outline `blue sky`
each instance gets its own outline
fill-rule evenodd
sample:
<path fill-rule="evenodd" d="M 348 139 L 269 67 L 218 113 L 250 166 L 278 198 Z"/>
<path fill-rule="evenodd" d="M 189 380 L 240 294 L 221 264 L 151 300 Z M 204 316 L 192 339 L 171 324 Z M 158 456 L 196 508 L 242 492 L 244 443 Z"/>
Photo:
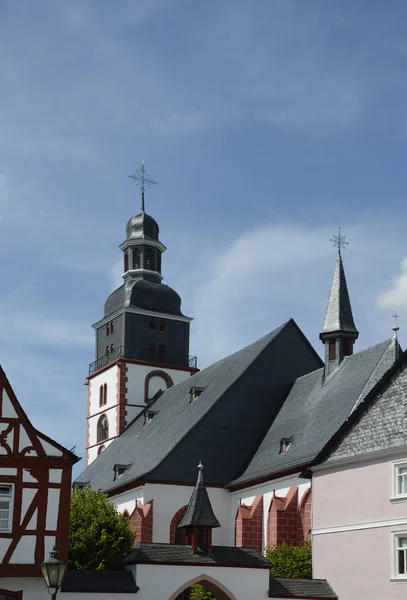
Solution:
<path fill-rule="evenodd" d="M 0 361 L 34 425 L 83 456 L 87 392 L 83 385 L 94 352 L 92 323 L 100 318 L 105 298 L 120 282 L 121 252 L 125 223 L 139 208 L 138 190 L 127 177 L 144 160 L 158 183 L 147 195 L 147 209 L 160 223 L 161 238 L 168 248 L 163 261 L 165 280 L 182 295 L 184 313 L 193 316 L 191 348 L 202 367 L 260 337 L 292 316 L 320 352 L 319 339 L 336 255 L 328 240 L 340 225 L 350 244 L 343 254 L 356 324 L 360 330 L 359 349 L 390 336 L 394 310 L 400 315 L 400 343 L 407 342 L 407 168 L 407 40 L 405 32 L 407 5 L 404 1 L 244 0 L 139 0 L 37 0 L 0 0 Z"/>

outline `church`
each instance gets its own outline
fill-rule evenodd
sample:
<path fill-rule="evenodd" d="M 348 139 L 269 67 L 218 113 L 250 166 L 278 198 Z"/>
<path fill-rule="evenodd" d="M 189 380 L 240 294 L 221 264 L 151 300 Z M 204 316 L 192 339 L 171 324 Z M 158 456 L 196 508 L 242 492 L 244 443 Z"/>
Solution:
<path fill-rule="evenodd" d="M 103 316 L 94 324 L 96 355 L 85 378 L 88 392 L 86 466 L 73 485 L 103 490 L 137 534 L 133 551 L 124 560 L 124 572 L 67 571 L 60 594 L 67 600 L 94 597 L 97 592 L 118 600 L 136 593 L 139 600 L 187 600 L 189 587 L 198 582 L 221 600 L 276 598 L 366 600 L 377 597 L 402 598 L 407 580 L 407 466 L 407 354 L 402 352 L 396 335 L 359 352 L 353 352 L 359 333 L 354 322 L 341 251 L 345 243 L 340 231 L 334 238 L 337 253 L 320 340 L 324 347 L 323 361 L 293 318 L 276 325 L 262 338 L 200 371 L 189 347 L 191 318 L 183 314 L 179 294 L 163 282 L 162 256 L 165 250 L 156 220 L 146 213 L 144 203 L 145 165 L 141 165 L 142 210 L 128 221 L 123 244 L 123 284 L 106 299 Z M 33 427 L 0 367 L 0 600 L 44 597 L 44 586 L 39 567 L 55 545 L 62 558 L 67 559 L 71 474 L 78 457 Z M 264 549 L 285 541 L 295 545 L 313 539 L 313 580 L 275 578 L 269 575 L 270 564 L 264 557 Z M 354 575 L 355 563 L 362 572 L 366 558 L 380 528 L 380 559 L 368 578 Z M 391 552 L 391 579 L 381 569 Z M 356 490 L 362 504 L 349 502 L 349 490 Z M 391 487 L 391 499 L 384 498 Z"/>
<path fill-rule="evenodd" d="M 188 355 L 191 318 L 182 313 L 180 296 L 163 282 L 162 255 L 166 249 L 159 237 L 159 227 L 155 219 L 144 211 L 144 190 L 142 210 L 127 222 L 125 241 L 119 246 L 123 253 L 123 284 L 110 295 L 105 303 L 103 317 L 95 323 L 96 358 L 89 368 L 86 467 L 74 483 L 80 487 L 88 485 L 104 491 L 137 532 L 135 561 L 160 562 L 161 567 L 197 561 L 183 525 L 196 480 L 198 463 L 202 465 L 210 505 L 219 525 L 211 533 L 211 547 L 253 548 L 261 554 L 265 548 L 284 541 L 297 544 L 310 538 L 312 493 L 309 467 L 333 436 L 398 359 L 401 351 L 396 335 L 369 348 L 354 353 L 354 345 L 359 336 L 353 317 L 341 252 L 345 242 L 340 232 L 334 237 L 337 253 L 324 323 L 319 338 L 325 348 L 323 361 L 292 318 L 244 348 L 199 372 L 196 357 Z M 190 547 L 188 557 L 183 545 Z"/>

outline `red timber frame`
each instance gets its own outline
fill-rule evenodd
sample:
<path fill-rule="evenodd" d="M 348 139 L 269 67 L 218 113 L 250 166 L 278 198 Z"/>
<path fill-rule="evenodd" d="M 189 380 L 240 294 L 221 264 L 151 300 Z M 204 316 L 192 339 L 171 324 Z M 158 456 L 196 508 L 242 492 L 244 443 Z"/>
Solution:
<path fill-rule="evenodd" d="M 70 501 L 72 465 L 79 460 L 75 455 L 51 439 L 37 431 L 32 425 L 19 403 L 1 367 L 0 368 L 0 484 L 12 484 L 13 488 L 11 532 L 0 532 L 0 538 L 9 538 L 11 542 L 0 563 L 0 577 L 42 577 L 38 564 L 45 559 L 45 536 L 55 536 L 55 546 L 63 559 L 67 561 L 68 547 Z M 13 563 L 13 554 L 24 536 L 35 536 L 34 554 L 26 564 Z M 53 489 L 59 490 L 59 502 L 57 514 L 57 528 L 46 530 L 49 491 Z M 34 494 L 23 514 L 23 492 L 28 489 L 35 490 Z M 50 481 L 50 470 L 61 472 L 60 483 Z M 8 412 L 14 416 L 4 416 L 5 393 L 9 398 Z M 14 475 L 1 474 L 3 469 L 15 469 Z M 36 528 L 29 528 L 30 521 L 36 513 Z M 28 439 L 27 445 L 22 447 L 21 439 Z"/>

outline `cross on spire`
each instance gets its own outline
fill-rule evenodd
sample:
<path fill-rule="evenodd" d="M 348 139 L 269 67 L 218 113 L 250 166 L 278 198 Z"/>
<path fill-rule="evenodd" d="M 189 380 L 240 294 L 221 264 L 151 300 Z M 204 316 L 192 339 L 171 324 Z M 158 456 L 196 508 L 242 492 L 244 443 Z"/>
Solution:
<path fill-rule="evenodd" d="M 134 173 L 128 176 L 128 177 L 132 179 L 141 190 L 141 209 L 143 213 L 145 209 L 144 195 L 145 189 L 151 187 L 151 185 L 157 184 L 157 182 L 153 180 L 149 174 L 145 169 L 144 160 L 142 160 L 141 168 Z"/>
<path fill-rule="evenodd" d="M 394 320 L 394 327 L 392 329 L 395 333 L 397 336 L 397 332 L 400 329 L 398 325 L 397 320 L 399 317 L 395 312 L 393 316 Z"/>
<path fill-rule="evenodd" d="M 333 244 L 333 246 L 338 248 L 338 254 L 340 254 L 341 248 L 344 249 L 349 243 L 341 233 L 341 229 L 339 226 L 338 230 L 338 234 L 333 236 L 330 240 Z"/>

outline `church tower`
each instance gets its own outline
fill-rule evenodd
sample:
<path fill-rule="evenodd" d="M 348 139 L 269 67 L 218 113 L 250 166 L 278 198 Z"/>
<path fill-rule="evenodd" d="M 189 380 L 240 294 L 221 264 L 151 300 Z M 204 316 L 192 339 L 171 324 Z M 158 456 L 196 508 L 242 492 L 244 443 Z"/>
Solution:
<path fill-rule="evenodd" d="M 189 356 L 189 330 L 192 319 L 183 315 L 181 311 L 181 298 L 173 289 L 162 283 L 162 255 L 166 248 L 159 238 L 159 228 L 157 222 L 144 211 L 144 190 L 153 182 L 146 173 L 143 160 L 141 169 L 131 176 L 140 186 L 142 195 L 142 210 L 128 221 L 126 228 L 126 240 L 119 246 L 123 253 L 123 284 L 110 295 L 105 303 L 103 317 L 93 325 L 96 337 L 96 360 L 89 366 L 86 459 L 88 465 L 142 410 L 148 416 L 148 408 L 157 394 L 197 372 L 197 359 Z"/>
<path fill-rule="evenodd" d="M 341 248 L 344 248 L 347 243 L 339 228 L 338 235 L 333 236 L 332 240 L 338 251 L 323 329 L 319 336 L 321 340 L 325 345 L 325 372 L 327 376 L 334 368 L 340 364 L 345 357 L 353 354 L 353 346 L 359 334 L 355 326 L 350 301 L 341 254 Z"/>

